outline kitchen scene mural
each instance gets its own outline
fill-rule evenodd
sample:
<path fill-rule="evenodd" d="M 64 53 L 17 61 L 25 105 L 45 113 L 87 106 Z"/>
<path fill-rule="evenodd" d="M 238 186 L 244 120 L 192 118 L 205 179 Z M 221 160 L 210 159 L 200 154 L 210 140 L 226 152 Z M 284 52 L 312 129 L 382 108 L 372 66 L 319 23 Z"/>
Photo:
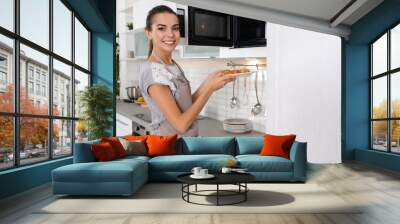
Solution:
<path fill-rule="evenodd" d="M 148 41 L 144 32 L 146 15 L 151 8 L 158 5 L 166 5 L 174 10 L 179 16 L 180 31 L 181 39 L 173 54 L 172 58 L 181 66 L 190 85 L 193 94 L 209 74 L 218 70 L 223 70 L 227 73 L 237 73 L 236 80 L 227 84 L 212 94 L 197 118 L 200 136 L 259 135 L 265 133 L 266 111 L 265 103 L 267 91 L 268 73 L 267 51 L 265 35 L 267 26 L 265 22 L 186 6 L 167 1 L 153 0 L 125 0 L 117 1 L 118 63 L 118 85 L 119 93 L 117 99 L 117 136 L 132 134 L 141 135 L 150 134 L 151 112 L 139 88 L 139 72 L 141 64 L 146 61 L 148 52 Z M 199 34 L 198 27 L 204 28 L 204 26 L 218 26 L 218 33 L 206 29 L 200 30 L 204 32 Z M 216 24 L 216 20 L 221 22 Z"/>

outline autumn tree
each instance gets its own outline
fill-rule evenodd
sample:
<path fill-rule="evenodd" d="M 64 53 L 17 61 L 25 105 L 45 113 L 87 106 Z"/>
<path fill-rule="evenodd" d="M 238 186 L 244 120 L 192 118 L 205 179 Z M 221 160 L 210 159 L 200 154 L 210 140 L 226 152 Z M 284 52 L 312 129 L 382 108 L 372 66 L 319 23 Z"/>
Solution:
<path fill-rule="evenodd" d="M 0 116 L 0 147 L 3 148 L 12 148 L 13 144 L 13 120 L 11 116 Z M 0 111 L 5 112 L 13 112 L 14 103 L 13 92 L 13 87 L 14 86 L 10 85 L 6 87 L 6 92 L 0 94 Z"/>
<path fill-rule="evenodd" d="M 48 118 L 43 118 L 21 117 L 20 120 L 20 148 L 24 149 L 26 145 L 33 145 L 40 144 L 44 145 L 47 141 L 48 133 Z M 4 148 L 13 148 L 13 116 L 0 116 L 0 146 Z M 36 105 L 30 100 L 27 92 L 24 87 L 20 87 L 20 105 L 21 113 L 26 114 L 36 114 L 47 115 L 48 107 L 42 105 L 48 105 L 46 104 Z M 0 95 L 0 111 L 7 112 L 13 112 L 14 103 L 13 96 L 13 92 L 14 90 L 13 85 L 8 85 L 5 92 Z M 59 135 L 59 129 L 56 124 L 53 127 L 53 138 L 57 138 Z M 56 109 L 55 113 L 57 114 L 60 112 Z"/>
<path fill-rule="evenodd" d="M 387 121 L 375 121 L 373 127 L 373 132 L 374 138 L 386 139 L 387 133 Z M 380 102 L 378 106 L 374 107 L 373 108 L 373 118 L 386 118 L 388 117 L 387 106 L 387 102 L 388 101 L 384 100 Z M 392 137 L 392 141 L 398 141 L 400 137 L 400 122 L 398 121 L 391 121 Z M 391 113 L 391 117 L 396 117 L 396 118 L 400 117 L 400 101 L 399 99 L 395 99 L 393 100 L 392 101 L 391 108 L 392 112 Z"/>
<path fill-rule="evenodd" d="M 386 139 L 387 133 L 387 122 L 385 121 L 377 121 L 373 122 L 373 136 L 375 140 L 377 138 L 382 139 Z M 387 102 L 388 101 L 384 100 L 380 102 L 379 105 L 373 108 L 373 118 L 387 118 Z"/>

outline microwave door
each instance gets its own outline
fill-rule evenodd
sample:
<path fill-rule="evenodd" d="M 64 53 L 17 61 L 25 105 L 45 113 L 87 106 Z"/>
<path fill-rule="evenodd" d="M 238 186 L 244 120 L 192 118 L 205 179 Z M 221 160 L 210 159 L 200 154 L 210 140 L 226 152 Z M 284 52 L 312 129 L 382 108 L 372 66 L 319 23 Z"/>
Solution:
<path fill-rule="evenodd" d="M 221 17 L 203 14 L 197 14 L 195 20 L 196 21 L 195 28 L 195 34 L 196 36 L 200 36 L 208 38 L 214 38 L 224 40 L 222 39 L 227 39 L 228 36 L 229 38 L 229 29 L 225 28 L 229 25 L 227 19 L 225 18 L 221 18 Z"/>
<path fill-rule="evenodd" d="M 262 21 L 246 18 L 235 16 L 234 21 L 235 31 L 234 38 L 235 48 L 242 47 L 249 47 L 266 46 L 265 31 L 266 24 L 265 21 Z"/>
<path fill-rule="evenodd" d="M 189 44 L 193 45 L 214 46 L 232 46 L 233 44 L 231 31 L 232 29 L 232 20 L 231 16 L 226 14 L 199 9 L 195 8 L 190 10 L 189 8 Z"/>

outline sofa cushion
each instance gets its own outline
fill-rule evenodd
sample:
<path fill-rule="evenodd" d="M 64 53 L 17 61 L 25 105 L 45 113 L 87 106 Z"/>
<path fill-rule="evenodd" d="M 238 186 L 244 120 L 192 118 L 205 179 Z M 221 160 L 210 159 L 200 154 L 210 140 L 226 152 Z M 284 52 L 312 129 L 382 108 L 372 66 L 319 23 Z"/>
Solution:
<path fill-rule="evenodd" d="M 178 172 L 191 172 L 192 167 L 202 167 L 208 169 L 213 172 L 219 171 L 227 162 L 227 161 L 231 159 L 236 159 L 230 155 L 222 155 L 210 154 L 208 155 L 184 155 L 164 156 L 154 157 L 149 160 L 149 170 L 154 172 L 155 171 L 160 171 L 167 172 L 171 171 Z"/>
<path fill-rule="evenodd" d="M 147 151 L 146 144 L 144 141 L 140 140 L 128 140 L 124 138 L 119 138 L 119 140 L 124 148 L 125 152 L 126 150 L 126 155 L 139 155 L 143 156 L 147 155 Z"/>
<path fill-rule="evenodd" d="M 117 158 L 121 158 L 126 156 L 126 152 L 123 146 L 119 140 L 118 137 L 105 137 L 101 138 L 102 143 L 104 142 L 108 142 L 112 147 L 114 151 Z"/>
<path fill-rule="evenodd" d="M 236 148 L 236 155 L 251 154 L 258 154 L 260 153 L 264 143 L 264 139 L 263 136 L 244 136 L 240 137 L 236 137 L 236 143 L 237 141 Z"/>
<path fill-rule="evenodd" d="M 96 159 L 96 161 L 100 161 L 100 162 L 113 160 L 117 158 L 118 158 L 115 151 L 110 143 L 106 142 L 104 142 L 97 144 L 93 144 L 91 145 L 91 149 Z"/>
<path fill-rule="evenodd" d="M 290 159 L 290 150 L 293 143 L 295 141 L 296 135 L 293 134 L 289 135 L 285 135 L 279 136 L 275 135 L 265 134 L 264 137 L 264 144 L 262 149 L 260 153 L 260 155 L 265 156 L 278 156 Z"/>
<path fill-rule="evenodd" d="M 64 182 L 128 182 L 132 181 L 132 177 L 134 172 L 143 172 L 144 170 L 148 171 L 143 167 L 147 166 L 146 162 L 139 159 L 132 159 L 128 160 L 121 159 L 123 160 L 117 160 L 105 162 L 101 162 L 81 163 L 72 164 L 60 167 L 52 171 L 53 181 Z M 142 174 L 147 176 L 147 172 Z"/>
<path fill-rule="evenodd" d="M 156 156 L 171 155 L 175 155 L 176 153 L 176 149 L 177 133 L 172 135 L 163 136 L 159 135 L 152 135 L 148 136 L 146 141 L 148 150 L 147 155 L 152 157 Z"/>
<path fill-rule="evenodd" d="M 74 147 L 73 160 L 74 163 L 81 163 L 90 162 L 94 162 L 97 160 L 96 159 L 92 151 L 91 150 L 91 145 L 94 144 L 99 144 L 101 141 L 98 139 L 96 140 L 84 142 L 75 143 Z"/>
<path fill-rule="evenodd" d="M 239 155 L 235 157 L 238 161 L 241 168 L 247 168 L 249 172 L 292 172 L 293 170 L 293 163 L 289 160 L 282 157 L 272 156 L 249 155 Z"/>
<path fill-rule="evenodd" d="M 177 146 L 177 153 L 180 154 L 192 155 L 207 154 L 219 154 L 234 155 L 235 151 L 235 146 L 234 137 L 183 137 L 178 140 Z"/>

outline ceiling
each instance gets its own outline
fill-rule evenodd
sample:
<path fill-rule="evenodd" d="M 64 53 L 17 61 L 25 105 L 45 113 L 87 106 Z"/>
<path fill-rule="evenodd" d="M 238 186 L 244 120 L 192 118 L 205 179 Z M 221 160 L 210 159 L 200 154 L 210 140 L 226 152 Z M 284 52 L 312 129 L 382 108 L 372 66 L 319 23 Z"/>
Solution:
<path fill-rule="evenodd" d="M 347 25 L 351 25 L 355 22 L 361 17 L 367 13 L 383 1 L 384 0 L 315 0 L 295 0 L 297 1 L 289 0 L 253 0 L 245 2 L 238 0 L 221 0 L 227 2 L 245 4 L 266 9 L 274 10 L 287 13 L 318 19 L 326 21 L 330 21 L 338 13 L 349 4 L 349 6 L 358 3 L 359 7 L 354 12 L 358 11 L 358 13 L 355 13 L 346 18 L 341 24 Z"/>
<path fill-rule="evenodd" d="M 263 20 L 274 23 L 306 29 L 345 37 L 349 36 L 351 31 L 350 27 L 363 16 L 384 1 L 382 0 L 246 0 L 248 1 L 240 0 L 171 0 L 178 3 L 207 9 L 215 11 L 219 11 L 240 16 Z"/>
<path fill-rule="evenodd" d="M 266 9 L 270 9 L 279 11 L 313 18 L 326 20 L 328 21 L 338 12 L 348 4 L 352 0 L 289 0 L 253 0 L 249 1 L 235 0 L 223 0 L 227 2 L 238 3 L 243 3 L 249 5 Z"/>

